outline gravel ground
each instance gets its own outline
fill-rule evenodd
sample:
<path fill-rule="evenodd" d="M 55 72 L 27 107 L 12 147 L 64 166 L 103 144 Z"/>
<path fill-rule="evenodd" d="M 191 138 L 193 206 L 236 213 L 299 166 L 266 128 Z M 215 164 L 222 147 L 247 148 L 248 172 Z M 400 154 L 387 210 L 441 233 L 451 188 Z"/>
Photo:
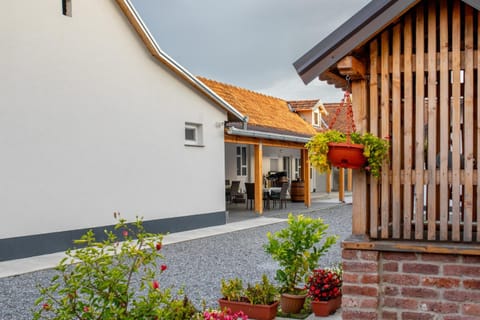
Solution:
<path fill-rule="evenodd" d="M 162 275 L 160 279 L 161 286 L 166 287 L 172 286 L 175 290 L 184 287 L 188 296 L 198 308 L 204 300 L 209 307 L 217 307 L 217 300 L 220 295 L 220 279 L 225 278 L 239 277 L 243 279 L 245 284 L 259 281 L 263 273 L 267 274 L 272 281 L 277 267 L 269 255 L 265 254 L 262 247 L 266 242 L 266 232 L 274 232 L 285 227 L 287 223 L 283 222 L 184 242 L 165 245 L 162 250 L 166 260 L 160 262 L 167 264 L 168 268 Z M 0 279 L 0 320 L 19 320 L 32 318 L 31 310 L 38 295 L 36 284 L 47 285 L 54 274 L 55 270 L 46 270 Z M 341 261 L 341 249 L 340 242 L 351 234 L 351 205 L 341 205 L 304 213 L 308 216 L 320 217 L 329 224 L 328 235 L 337 234 L 341 240 L 326 254 L 320 260 L 319 266 L 330 266 Z M 274 216 L 286 218 L 286 214 L 282 213 Z"/>

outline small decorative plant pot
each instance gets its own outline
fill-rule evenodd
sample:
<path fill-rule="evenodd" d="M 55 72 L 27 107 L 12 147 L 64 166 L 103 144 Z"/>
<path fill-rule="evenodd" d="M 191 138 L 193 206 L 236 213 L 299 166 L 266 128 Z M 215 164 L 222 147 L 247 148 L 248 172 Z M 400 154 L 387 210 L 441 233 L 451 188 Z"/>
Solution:
<path fill-rule="evenodd" d="M 248 302 L 230 301 L 226 299 L 219 299 L 218 302 L 220 306 L 221 310 L 228 308 L 234 313 L 242 311 L 250 318 L 261 320 L 271 320 L 275 318 L 277 314 L 278 306 L 279 302 L 277 301 L 269 305 L 257 304 L 252 304 Z"/>
<path fill-rule="evenodd" d="M 366 163 L 366 159 L 363 153 L 364 147 L 362 144 L 342 143 L 328 143 L 329 150 L 327 154 L 328 159 L 333 166 L 344 168 L 359 169 L 363 167 Z"/>
<path fill-rule="evenodd" d="M 280 303 L 281 309 L 283 313 L 292 314 L 299 314 L 302 309 L 307 295 L 306 294 L 298 295 L 283 293 L 280 299 Z"/>
<path fill-rule="evenodd" d="M 341 306 L 341 302 L 342 296 L 337 297 L 327 301 L 312 301 L 311 304 L 312 311 L 314 312 L 315 316 L 325 317 L 330 315 L 331 314 L 335 313 L 335 311 Z"/>

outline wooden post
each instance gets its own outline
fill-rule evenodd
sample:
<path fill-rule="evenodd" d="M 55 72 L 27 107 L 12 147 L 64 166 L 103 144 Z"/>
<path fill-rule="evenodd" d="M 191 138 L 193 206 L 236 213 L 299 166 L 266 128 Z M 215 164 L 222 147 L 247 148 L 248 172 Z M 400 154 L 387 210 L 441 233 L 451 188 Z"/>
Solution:
<path fill-rule="evenodd" d="M 263 148 L 262 143 L 254 145 L 255 167 L 254 177 L 255 187 L 255 201 L 254 205 L 256 213 L 261 214 L 263 213 L 263 187 L 262 168 Z"/>
<path fill-rule="evenodd" d="M 332 183 L 332 173 L 331 168 L 329 168 L 325 175 L 326 179 L 326 191 L 327 193 L 331 193 Z"/>
<path fill-rule="evenodd" d="M 310 181 L 310 167 L 308 155 L 308 150 L 306 149 L 302 149 L 301 152 L 301 160 L 302 178 L 304 182 L 304 203 L 306 207 L 310 207 L 311 205 Z"/>
<path fill-rule="evenodd" d="M 353 203 L 352 210 L 352 236 L 355 237 L 365 239 L 367 238 L 368 217 L 367 200 L 367 180 L 365 170 L 355 170 L 353 173 L 353 186 L 352 199 Z M 367 87 L 367 80 L 359 80 L 352 83 L 352 94 L 353 98 L 352 103 L 353 110 L 357 131 L 364 132 L 367 130 Z"/>
<path fill-rule="evenodd" d="M 352 191 L 352 171 L 353 171 L 352 169 L 348 169 L 347 172 L 347 191 L 350 192 Z"/>
<path fill-rule="evenodd" d="M 349 76 L 352 80 L 352 102 L 354 121 L 357 131 L 363 133 L 368 129 L 367 124 L 367 82 L 365 79 L 366 68 L 361 61 L 351 57 L 346 57 L 337 63 L 338 68 L 342 75 Z M 368 215 L 367 200 L 366 202 L 367 192 L 366 173 L 362 170 L 356 170 L 353 174 L 353 186 L 352 199 L 353 203 L 352 214 L 352 237 L 364 239 L 367 238 Z M 340 181 L 340 185 L 344 182 Z"/>
<path fill-rule="evenodd" d="M 340 202 L 344 202 L 345 200 L 345 173 L 344 175 L 345 169 L 343 168 L 339 168 L 339 173 L 338 177 L 339 181 L 339 188 L 338 199 Z"/>

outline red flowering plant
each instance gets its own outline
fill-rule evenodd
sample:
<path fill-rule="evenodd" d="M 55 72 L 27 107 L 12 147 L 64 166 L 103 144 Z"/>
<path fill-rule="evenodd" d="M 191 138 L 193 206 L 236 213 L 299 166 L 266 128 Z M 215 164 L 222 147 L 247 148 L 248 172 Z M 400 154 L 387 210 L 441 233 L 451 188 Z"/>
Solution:
<path fill-rule="evenodd" d="M 66 250 L 66 257 L 54 269 L 59 273 L 54 275 L 48 287 L 39 286 L 40 296 L 36 301 L 33 319 L 163 319 L 189 319 L 197 311 L 187 297 L 178 298 L 171 292 L 171 288 L 162 287 L 159 278 L 167 269 L 167 265 L 158 263 L 164 257 L 161 253 L 163 235 L 148 233 L 144 229 L 142 221 L 138 216 L 135 223 L 127 223 L 125 219 L 121 219 L 118 213 L 113 213 L 118 222 L 112 231 L 105 231 L 106 240 L 99 241 L 96 237 L 92 229 L 73 243 L 80 246 L 77 250 Z M 184 295 L 181 290 L 177 295 Z"/>
<path fill-rule="evenodd" d="M 308 279 L 306 287 L 308 290 L 308 296 L 314 301 L 327 301 L 335 298 L 341 295 L 342 277 L 342 273 L 341 268 L 334 268 L 330 269 L 315 269 L 312 274 Z"/>
<path fill-rule="evenodd" d="M 201 313 L 196 314 L 192 319 L 197 320 L 248 320 L 248 316 L 246 315 L 241 311 L 234 313 L 229 309 L 226 309 L 221 311 L 219 310 L 209 309 L 207 310 L 206 310 Z"/>

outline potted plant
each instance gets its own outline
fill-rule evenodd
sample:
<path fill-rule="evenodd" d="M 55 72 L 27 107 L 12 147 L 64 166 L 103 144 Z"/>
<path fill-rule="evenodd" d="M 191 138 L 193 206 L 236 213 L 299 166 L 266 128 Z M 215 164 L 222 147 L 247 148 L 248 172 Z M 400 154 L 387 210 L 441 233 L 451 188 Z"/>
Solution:
<path fill-rule="evenodd" d="M 281 295 L 280 302 L 282 312 L 287 313 L 299 313 L 303 306 L 306 296 L 305 284 L 308 276 L 317 266 L 319 258 L 337 241 L 338 236 L 330 236 L 326 237 L 322 245 L 319 244 L 325 236 L 328 225 L 323 222 L 320 218 L 315 219 L 301 215 L 295 216 L 290 213 L 287 221 L 288 227 L 273 233 L 267 233 L 268 242 L 264 246 L 265 251 L 279 264 L 279 268 L 276 272 L 275 279 L 279 282 Z"/>
<path fill-rule="evenodd" d="M 237 313 L 241 312 L 249 317 L 259 320 L 271 320 L 275 318 L 277 313 L 278 305 L 277 297 L 278 293 L 276 287 L 269 281 L 268 277 L 264 274 L 260 283 L 248 284 L 246 288 L 244 288 L 242 280 L 238 278 L 228 280 L 222 279 L 221 284 L 221 291 L 223 298 L 218 300 L 221 310 L 230 310 L 233 312 Z"/>
<path fill-rule="evenodd" d="M 248 316 L 246 315 L 242 312 L 234 312 L 228 309 L 224 310 L 207 309 L 202 312 L 195 313 L 191 320 L 227 320 L 225 319 L 232 320 L 248 320 Z"/>
<path fill-rule="evenodd" d="M 347 168 L 362 168 L 369 172 L 373 177 L 379 177 L 384 160 L 388 159 L 389 145 L 388 139 L 382 139 L 368 132 L 363 134 L 355 132 L 348 135 L 339 131 L 331 129 L 317 134 L 306 144 L 309 154 L 309 159 L 312 165 L 320 172 L 327 172 L 331 165 Z M 343 152 L 338 155 L 337 152 Z"/>
<path fill-rule="evenodd" d="M 340 265 L 339 267 L 330 269 L 315 269 L 312 274 L 308 279 L 307 286 L 308 292 L 308 296 L 311 300 L 311 304 L 312 310 L 316 316 L 327 316 L 335 312 L 341 305 L 342 270 Z"/>

